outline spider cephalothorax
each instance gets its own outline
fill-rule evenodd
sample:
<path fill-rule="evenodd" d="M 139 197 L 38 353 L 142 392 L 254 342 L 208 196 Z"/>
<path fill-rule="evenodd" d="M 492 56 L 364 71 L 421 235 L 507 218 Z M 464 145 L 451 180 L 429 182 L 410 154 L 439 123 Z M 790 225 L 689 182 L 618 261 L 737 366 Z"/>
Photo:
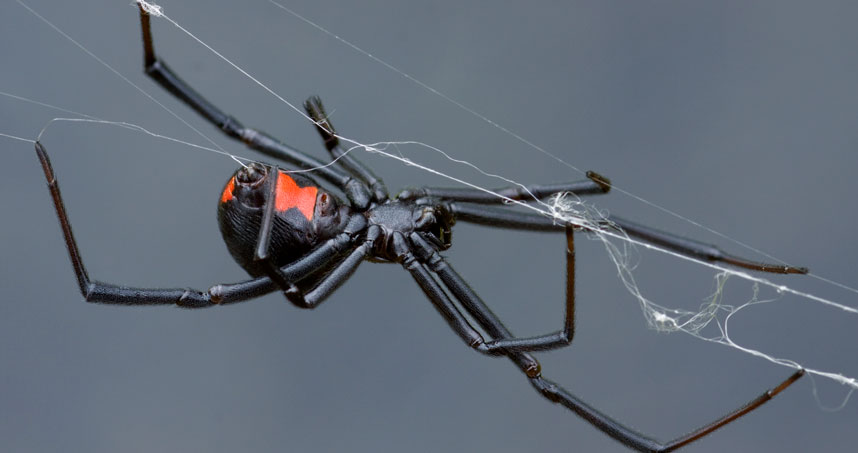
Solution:
<path fill-rule="evenodd" d="M 313 309 L 350 277 L 362 261 L 392 261 L 400 264 L 413 278 L 453 331 L 469 346 L 480 353 L 505 356 L 515 363 L 542 396 L 566 407 L 626 446 L 643 451 L 672 451 L 704 436 L 761 406 L 804 374 L 800 369 L 778 385 L 717 420 L 666 443 L 655 441 L 615 421 L 541 375 L 539 363 L 530 353 L 567 346 L 573 339 L 575 316 L 575 224 L 557 224 L 553 219 L 517 210 L 501 203 L 502 199 L 484 191 L 430 187 L 414 188 L 391 200 L 382 181 L 357 160 L 343 150 L 318 98 L 312 98 L 304 104 L 334 161 L 328 165 L 257 130 L 246 127 L 208 102 L 155 56 L 148 16 L 141 10 L 146 73 L 228 135 L 270 157 L 302 169 L 312 169 L 314 177 L 344 194 L 349 204 L 340 201 L 312 178 L 286 173 L 273 166 L 254 163 L 235 172 L 221 195 L 218 211 L 220 227 L 230 253 L 255 279 L 237 283 L 216 285 L 207 291 L 187 289 L 135 288 L 90 280 L 78 249 L 46 150 L 37 141 L 36 150 L 46 177 L 81 293 L 87 301 L 111 304 L 140 305 L 174 304 L 192 309 L 241 302 L 279 290 L 296 306 Z M 565 316 L 560 331 L 529 337 L 515 337 L 440 253 L 450 246 L 450 230 L 456 220 L 503 228 L 565 232 L 566 264 Z M 643 241 L 663 246 L 685 255 L 765 272 L 806 273 L 806 268 L 758 263 L 726 254 L 719 248 L 610 216 L 610 224 Z M 570 192 L 579 196 L 605 194 L 610 190 L 610 180 L 590 172 L 586 181 L 504 188 L 493 191 L 515 200 L 544 199 L 559 192 Z"/>

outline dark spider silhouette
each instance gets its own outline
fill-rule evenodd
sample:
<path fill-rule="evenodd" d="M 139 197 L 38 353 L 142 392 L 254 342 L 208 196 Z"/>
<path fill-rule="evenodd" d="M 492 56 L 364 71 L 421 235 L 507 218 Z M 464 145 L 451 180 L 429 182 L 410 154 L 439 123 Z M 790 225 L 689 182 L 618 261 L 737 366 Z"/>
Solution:
<path fill-rule="evenodd" d="M 500 206 L 501 198 L 473 189 L 426 187 L 406 190 L 391 200 L 381 179 L 342 148 L 318 97 L 310 98 L 304 105 L 335 162 L 330 167 L 258 130 L 247 128 L 202 97 L 155 55 L 148 16 L 141 8 L 145 73 L 228 135 L 267 155 L 303 169 L 313 169 L 312 174 L 339 189 L 349 200 L 345 203 L 310 177 L 287 174 L 273 165 L 252 164 L 238 170 L 228 181 L 217 206 L 220 229 L 231 255 L 254 279 L 238 283 L 213 285 L 207 292 L 190 289 L 131 288 L 89 279 L 75 241 L 56 179 L 45 148 L 36 141 L 36 151 L 41 162 L 82 295 L 89 302 L 126 305 L 150 305 L 173 304 L 191 309 L 246 301 L 280 289 L 289 301 L 301 308 L 315 308 L 353 273 L 363 260 L 397 262 L 408 271 L 453 330 L 473 349 L 487 355 L 503 355 L 513 361 L 542 396 L 566 407 L 627 447 L 642 451 L 673 451 L 706 435 L 764 404 L 803 375 L 801 369 L 773 388 L 717 420 L 664 444 L 627 428 L 542 376 L 539 363 L 529 352 L 569 346 L 574 335 L 575 281 L 574 232 L 585 228 L 574 224 L 557 225 L 553 219 Z M 514 337 L 504 325 L 439 252 L 450 247 L 451 229 L 456 220 L 496 227 L 529 230 L 566 231 L 566 311 L 562 330 L 528 338 Z M 806 274 L 805 268 L 758 263 L 724 253 L 716 247 L 613 217 L 609 221 L 630 235 L 689 256 L 765 272 Z M 569 183 L 502 188 L 494 191 L 513 200 L 542 199 L 563 191 L 582 196 L 608 193 L 611 188 L 609 179 L 589 171 L 587 180 Z M 480 333 L 462 313 L 462 307 L 486 335 Z"/>

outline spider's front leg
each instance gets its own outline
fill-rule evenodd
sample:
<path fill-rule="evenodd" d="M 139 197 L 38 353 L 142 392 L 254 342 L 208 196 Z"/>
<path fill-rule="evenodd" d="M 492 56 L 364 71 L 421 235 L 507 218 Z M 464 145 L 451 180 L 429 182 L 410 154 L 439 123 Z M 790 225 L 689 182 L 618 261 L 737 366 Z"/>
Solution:
<path fill-rule="evenodd" d="M 269 156 L 289 163 L 304 169 L 311 169 L 322 178 L 341 189 L 356 208 L 362 210 L 368 207 L 373 197 L 367 184 L 358 177 L 352 175 L 336 162 L 330 165 L 284 143 L 262 131 L 246 127 L 238 120 L 224 112 L 205 98 L 180 77 L 161 59 L 155 53 L 149 14 L 138 4 L 141 23 L 145 73 L 173 95 L 197 112 L 229 137 L 243 142 L 249 147 Z"/>
<path fill-rule="evenodd" d="M 101 282 L 90 279 L 74 236 L 62 197 L 58 182 L 46 149 L 40 142 L 35 142 L 35 150 L 42 166 L 51 196 L 80 291 L 85 300 L 89 302 L 124 305 L 176 305 L 186 308 L 203 308 L 215 305 L 242 302 L 274 291 L 275 286 L 267 276 L 237 283 L 216 285 L 207 291 L 185 288 L 138 288 Z M 331 262 L 349 242 L 349 237 L 336 237 L 327 241 L 302 258 L 277 270 L 286 278 L 297 281 L 311 274 L 321 266 Z"/>
<path fill-rule="evenodd" d="M 619 228 L 630 236 L 674 251 L 683 255 L 711 262 L 722 262 L 734 266 L 761 272 L 784 274 L 808 274 L 808 268 L 782 264 L 776 264 L 759 262 L 733 255 L 722 250 L 717 246 L 656 229 L 614 216 L 608 216 L 602 223 L 608 228 Z M 444 200 L 445 205 L 456 220 L 479 224 L 484 226 L 535 231 L 562 231 L 564 226 L 551 217 L 533 213 L 517 211 L 506 207 L 488 206 L 471 202 L 451 201 Z"/>

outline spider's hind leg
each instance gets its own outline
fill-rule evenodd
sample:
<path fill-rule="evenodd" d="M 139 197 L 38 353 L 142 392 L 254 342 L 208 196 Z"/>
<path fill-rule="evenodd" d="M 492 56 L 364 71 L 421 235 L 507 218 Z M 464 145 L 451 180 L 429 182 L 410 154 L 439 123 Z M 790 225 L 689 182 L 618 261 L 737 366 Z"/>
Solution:
<path fill-rule="evenodd" d="M 665 443 L 659 442 L 623 425 L 589 405 L 562 387 L 551 381 L 540 377 L 531 378 L 531 384 L 540 394 L 551 401 L 562 405 L 586 420 L 603 432 L 632 449 L 643 452 L 653 452 L 664 453 L 674 451 L 700 439 L 758 408 L 772 399 L 803 376 L 806 371 L 799 369 L 775 387 L 764 392 L 744 405 L 714 421 Z"/>
<path fill-rule="evenodd" d="M 412 234 L 410 239 L 420 260 L 427 264 L 420 264 L 438 276 L 443 284 L 496 341 L 483 344 L 488 347 L 505 345 L 500 352 L 518 364 L 527 375 L 532 386 L 546 399 L 562 405 L 614 439 L 635 450 L 646 452 L 668 452 L 676 450 L 713 432 L 763 405 L 803 376 L 804 372 L 801 368 L 773 388 L 764 392 L 747 403 L 712 422 L 663 444 L 624 425 L 593 407 L 562 387 L 542 376 L 537 363 L 525 350 L 550 348 L 554 344 L 562 346 L 553 336 L 557 334 L 522 339 L 514 338 L 469 286 L 441 256 L 416 234 Z M 574 256 L 573 227 L 567 225 L 567 292 L 574 291 Z M 570 341 L 574 319 L 574 298 L 567 296 L 567 313 L 564 330 L 568 329 Z M 536 368 L 526 368 L 528 358 L 532 360 Z"/>
<path fill-rule="evenodd" d="M 564 322 L 561 330 L 551 333 L 532 337 L 516 338 L 509 335 L 499 336 L 494 335 L 494 340 L 486 342 L 485 347 L 486 353 L 503 354 L 554 349 L 566 346 L 572 342 L 574 335 L 575 309 L 575 264 L 574 227 L 569 224 L 566 228 L 566 261 L 567 265 L 565 313 Z M 476 294 L 440 255 L 418 234 L 414 232 L 411 236 L 411 241 L 421 253 L 422 257 L 462 304 L 474 315 L 476 319 L 484 321 L 493 316 L 483 302 Z"/>

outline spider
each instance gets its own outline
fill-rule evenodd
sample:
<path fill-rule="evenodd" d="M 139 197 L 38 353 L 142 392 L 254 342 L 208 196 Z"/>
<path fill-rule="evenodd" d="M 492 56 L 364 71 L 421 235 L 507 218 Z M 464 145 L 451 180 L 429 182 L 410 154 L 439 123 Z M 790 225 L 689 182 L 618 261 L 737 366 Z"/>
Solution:
<path fill-rule="evenodd" d="M 35 144 L 81 293 L 87 302 L 126 305 L 176 305 L 187 308 L 200 308 L 246 301 L 279 290 L 293 305 L 312 310 L 350 277 L 363 260 L 398 263 L 407 270 L 446 322 L 467 345 L 482 354 L 508 357 L 525 375 L 538 394 L 571 410 L 611 437 L 638 451 L 673 451 L 707 435 L 764 404 L 805 374 L 802 369 L 737 409 L 708 424 L 668 442 L 660 442 L 634 431 L 595 409 L 559 385 L 542 376 L 540 364 L 531 353 L 568 346 L 573 340 L 575 315 L 575 233 L 585 228 L 572 224 L 559 225 L 547 217 L 513 210 L 494 195 L 471 189 L 427 187 L 408 189 L 391 198 L 382 180 L 342 147 L 318 97 L 312 97 L 303 104 L 335 163 L 325 167 L 322 162 L 228 116 L 188 85 L 155 54 L 149 16 L 140 8 L 145 73 L 229 136 L 266 155 L 302 169 L 313 169 L 311 177 L 290 174 L 273 165 L 254 163 L 239 169 L 228 180 L 218 202 L 219 227 L 231 256 L 253 279 L 231 284 L 218 284 L 205 291 L 190 289 L 134 288 L 91 280 L 83 263 L 46 149 L 39 141 Z M 451 246 L 452 227 L 457 220 L 508 229 L 565 232 L 566 256 L 566 284 L 565 315 L 561 330 L 532 337 L 515 337 L 440 253 Z M 764 272 L 804 274 L 807 268 L 759 263 L 727 254 L 716 247 L 611 216 L 608 220 L 631 236 L 697 258 Z M 540 199 L 565 191 L 581 196 L 604 194 L 611 190 L 610 179 L 589 171 L 586 180 L 568 183 L 499 188 L 495 192 L 514 200 L 527 200 L 530 195 Z M 338 188 L 345 201 L 324 187 L 319 181 Z"/>

